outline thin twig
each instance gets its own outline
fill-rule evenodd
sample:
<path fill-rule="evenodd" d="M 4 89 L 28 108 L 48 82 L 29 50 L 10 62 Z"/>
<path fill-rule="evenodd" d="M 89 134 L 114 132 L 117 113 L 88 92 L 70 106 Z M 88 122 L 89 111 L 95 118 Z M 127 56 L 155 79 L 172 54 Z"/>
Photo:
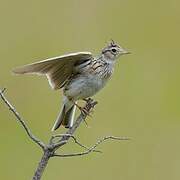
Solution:
<path fill-rule="evenodd" d="M 116 140 L 130 140 L 129 138 L 125 137 L 120 137 L 110 136 L 106 136 L 102 138 L 97 141 L 92 147 L 87 149 L 87 151 L 76 153 L 62 154 L 58 154 L 56 153 L 52 156 L 55 157 L 70 157 L 79 156 L 86 155 L 94 151 L 97 146 L 98 146 L 105 141 L 109 139 Z"/>
<path fill-rule="evenodd" d="M 75 143 L 81 147 L 87 150 L 89 150 L 89 148 L 81 143 L 80 142 L 74 135 L 68 134 L 56 134 L 58 135 L 53 135 L 51 138 L 50 142 L 53 143 L 53 140 L 56 138 L 60 138 L 64 136 L 68 136 L 72 138 L 74 142 Z M 101 152 L 103 151 L 97 150 L 93 150 L 93 152 L 103 153 Z"/>
<path fill-rule="evenodd" d="M 0 90 L 0 96 L 4 103 L 8 106 L 9 110 L 13 113 L 18 121 L 19 122 L 20 122 L 26 132 L 30 139 L 40 146 L 43 150 L 45 147 L 45 145 L 41 140 L 34 136 L 29 128 L 26 124 L 24 120 L 21 117 L 14 107 L 7 99 L 4 95 L 3 93 L 4 93 L 6 89 L 5 88 L 2 90 Z"/>

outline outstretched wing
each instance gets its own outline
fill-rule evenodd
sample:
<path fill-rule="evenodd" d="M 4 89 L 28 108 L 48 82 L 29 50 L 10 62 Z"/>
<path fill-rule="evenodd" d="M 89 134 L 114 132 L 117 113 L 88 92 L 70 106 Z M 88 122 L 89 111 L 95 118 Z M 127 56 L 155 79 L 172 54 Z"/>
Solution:
<path fill-rule="evenodd" d="M 58 89 L 62 87 L 70 76 L 71 76 L 75 64 L 80 61 L 87 61 L 87 60 L 92 58 L 92 54 L 89 52 L 80 52 L 76 53 L 73 53 L 61 56 L 48 59 L 31 64 L 16 68 L 12 71 L 16 74 L 34 74 L 46 75 L 48 79 L 49 83 L 53 89 Z"/>

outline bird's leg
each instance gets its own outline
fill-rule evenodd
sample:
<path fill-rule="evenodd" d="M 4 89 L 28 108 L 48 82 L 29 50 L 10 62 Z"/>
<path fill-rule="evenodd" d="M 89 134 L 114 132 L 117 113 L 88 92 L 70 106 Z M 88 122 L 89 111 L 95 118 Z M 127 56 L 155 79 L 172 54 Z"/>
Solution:
<path fill-rule="evenodd" d="M 85 104 L 89 104 L 93 102 L 94 100 L 91 98 L 84 98 L 83 100 L 87 103 Z M 93 107 L 89 113 L 93 113 L 94 112 L 93 109 Z"/>
<path fill-rule="evenodd" d="M 85 107 L 82 107 L 78 105 L 78 104 L 74 102 L 75 105 L 81 112 L 82 113 L 85 115 L 91 116 L 90 115 L 88 111 L 87 111 Z M 88 124 L 84 118 L 84 121 L 87 127 L 89 127 Z"/>
<path fill-rule="evenodd" d="M 74 103 L 77 108 L 84 114 L 90 116 L 89 112 L 87 111 L 85 107 L 82 107 L 80 106 L 76 103 Z"/>
<path fill-rule="evenodd" d="M 92 98 L 83 98 L 85 99 L 81 99 L 83 100 L 87 103 L 86 104 L 84 107 L 79 106 L 75 101 L 74 103 L 82 113 L 91 117 L 90 113 L 94 110 L 93 109 L 92 106 L 93 108 L 95 104 L 96 105 L 98 102 L 93 100 Z M 92 108 L 89 108 L 90 107 Z"/>

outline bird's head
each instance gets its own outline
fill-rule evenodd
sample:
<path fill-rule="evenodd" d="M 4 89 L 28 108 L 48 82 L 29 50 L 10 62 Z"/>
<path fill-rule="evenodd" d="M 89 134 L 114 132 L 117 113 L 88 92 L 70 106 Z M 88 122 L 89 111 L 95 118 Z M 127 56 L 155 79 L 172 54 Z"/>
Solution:
<path fill-rule="evenodd" d="M 112 40 L 111 41 L 102 51 L 103 56 L 107 59 L 110 60 L 114 61 L 115 60 L 120 56 L 126 54 L 130 54 L 130 52 L 129 52 L 121 47 L 121 46 L 116 43 Z"/>

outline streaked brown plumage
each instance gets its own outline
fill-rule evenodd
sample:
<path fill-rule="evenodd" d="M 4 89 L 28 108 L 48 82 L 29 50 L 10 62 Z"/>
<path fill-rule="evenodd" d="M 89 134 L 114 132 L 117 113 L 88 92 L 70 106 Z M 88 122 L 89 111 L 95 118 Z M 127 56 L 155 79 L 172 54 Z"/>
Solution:
<path fill-rule="evenodd" d="M 84 99 L 92 96 L 105 86 L 106 83 L 113 73 L 115 61 L 121 55 L 129 53 L 112 41 L 108 46 L 103 49 L 99 57 L 93 57 L 91 53 L 87 52 L 82 52 L 74 53 L 49 59 L 28 65 L 18 68 L 16 68 L 13 72 L 17 74 L 30 74 L 34 73 L 37 74 L 46 75 L 50 84 L 53 89 L 58 89 L 63 88 L 63 94 L 64 96 L 62 109 L 52 129 L 52 130 L 56 130 L 61 124 L 68 128 L 72 127 L 76 107 L 75 104 L 77 100 Z"/>

